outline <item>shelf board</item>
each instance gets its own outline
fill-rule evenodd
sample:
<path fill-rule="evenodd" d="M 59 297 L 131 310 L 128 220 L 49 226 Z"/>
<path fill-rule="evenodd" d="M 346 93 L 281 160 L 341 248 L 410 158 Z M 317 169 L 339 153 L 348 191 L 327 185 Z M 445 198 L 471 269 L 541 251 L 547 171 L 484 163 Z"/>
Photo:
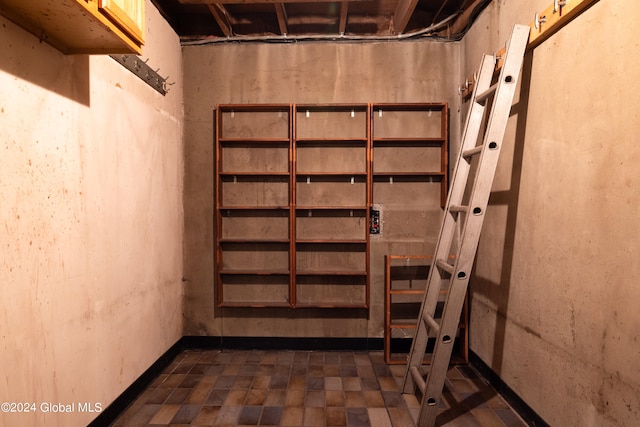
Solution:
<path fill-rule="evenodd" d="M 318 244 L 333 245 L 366 245 L 368 241 L 364 240 L 317 240 L 319 239 L 312 240 L 310 239 L 304 240 L 296 239 L 296 244 L 298 243 L 302 245 L 314 245 Z M 312 250 L 308 252 L 313 252 Z"/>
<path fill-rule="evenodd" d="M 431 177 L 443 177 L 444 173 L 439 171 L 435 172 L 412 172 L 394 171 L 396 172 L 388 171 L 381 172 L 374 172 L 373 175 L 375 177 L 386 177 L 390 176 L 407 177 L 418 177 L 422 176 Z"/>
<path fill-rule="evenodd" d="M 367 176 L 367 171 L 347 172 L 306 172 L 296 171 L 296 181 L 304 183 L 304 178 L 318 178 L 322 181 L 328 181 L 335 182 L 339 178 L 347 178 L 351 177 L 366 178 Z M 364 180 L 360 180 L 361 184 L 365 182 Z M 330 180 L 328 178 L 334 178 Z"/>
<path fill-rule="evenodd" d="M 389 325 L 390 329 L 415 329 L 417 325 L 415 324 L 404 323 L 400 323 L 394 324 L 392 323 Z"/>
<path fill-rule="evenodd" d="M 335 270 L 296 270 L 296 276 L 362 276 L 367 277 L 367 272 L 363 270 L 356 271 L 354 270 L 345 270 L 341 271 Z"/>
<path fill-rule="evenodd" d="M 395 259 L 401 259 L 405 260 L 409 259 L 417 259 L 432 260 L 434 256 L 420 255 L 387 255 L 386 257 L 392 260 Z"/>
<path fill-rule="evenodd" d="M 296 206 L 296 211 L 312 211 L 316 210 L 321 211 L 346 211 L 351 210 L 366 211 L 369 207 L 361 206 Z"/>
<path fill-rule="evenodd" d="M 394 147 L 396 146 L 400 147 L 405 146 L 414 146 L 418 147 L 422 146 L 429 147 L 439 147 L 443 145 L 445 141 L 445 138 L 439 137 L 435 137 L 431 138 L 377 138 L 371 139 L 374 147 Z"/>
<path fill-rule="evenodd" d="M 253 238 L 241 239 L 233 238 L 235 239 L 223 238 L 218 241 L 223 244 L 226 243 L 245 243 L 268 244 L 287 244 L 291 241 L 288 239 L 257 239 Z"/>
<path fill-rule="evenodd" d="M 366 112 L 368 109 L 368 104 L 331 104 L 319 103 L 317 104 L 296 104 L 295 110 L 298 112 L 303 112 L 307 110 L 312 111 L 332 111 L 336 112 L 341 111 L 350 111 L 352 110 L 362 112 Z"/>
<path fill-rule="evenodd" d="M 259 276 L 267 276 L 276 275 L 283 276 L 287 276 L 291 273 L 287 270 L 223 270 L 219 271 L 219 275 L 239 275 L 252 276 L 250 275 Z"/>
<path fill-rule="evenodd" d="M 252 104 L 218 104 L 217 108 L 222 112 L 250 112 L 248 113 L 257 112 L 279 112 L 288 113 L 290 109 L 290 104 Z"/>
<path fill-rule="evenodd" d="M 441 172 L 374 172 L 372 178 L 373 182 L 378 183 L 389 182 L 387 183 L 400 182 L 419 182 L 432 183 L 442 185 L 442 183 L 445 178 L 445 174 Z"/>
<path fill-rule="evenodd" d="M 223 302 L 217 305 L 218 307 L 229 308 L 268 308 L 273 307 L 290 308 L 290 304 L 287 302 L 259 302 L 253 301 L 251 302 Z"/>
<path fill-rule="evenodd" d="M 433 260 L 433 256 L 431 255 L 386 255 L 387 258 L 391 260 L 406 260 L 417 259 L 426 260 L 428 263 L 424 265 L 430 265 L 432 260 Z M 454 260 L 457 256 L 454 254 L 448 256 L 448 259 Z M 405 266 L 403 265 L 397 265 L 400 266 Z"/>
<path fill-rule="evenodd" d="M 220 177 L 254 177 L 258 178 L 263 177 L 289 177 L 290 173 L 288 171 L 268 172 L 241 171 L 227 171 L 221 172 L 219 174 Z"/>
<path fill-rule="evenodd" d="M 295 243 L 304 244 L 349 244 L 362 245 L 366 245 L 367 241 L 363 239 L 361 240 L 357 239 L 347 240 L 341 240 L 319 239 L 297 239 Z"/>
<path fill-rule="evenodd" d="M 392 289 L 388 292 L 392 295 L 421 295 L 425 294 L 423 289 L 415 290 L 410 290 L 406 289 L 400 290 L 394 290 Z"/>
<path fill-rule="evenodd" d="M 296 303 L 295 308 L 333 308 L 337 309 L 346 308 L 355 308 L 368 309 L 368 305 L 365 303 L 355 303 L 351 304 L 347 303 L 325 302 L 317 302 L 313 303 Z"/>
<path fill-rule="evenodd" d="M 389 326 L 390 329 L 415 329 L 417 325 L 417 321 L 416 319 L 416 323 L 407 323 L 403 322 L 395 323 L 390 323 Z M 464 323 L 460 322 L 458 325 L 458 329 L 465 329 L 465 327 Z"/>
<path fill-rule="evenodd" d="M 417 290 L 397 289 L 390 289 L 389 292 L 390 295 L 423 295 L 424 293 L 424 289 Z M 445 295 L 449 292 L 445 289 L 441 289 L 439 293 L 441 295 Z M 397 304 L 400 302 L 392 302 L 392 304 Z"/>
<path fill-rule="evenodd" d="M 265 145 L 274 144 L 279 144 L 277 145 L 288 144 L 292 141 L 288 138 L 219 138 L 218 141 L 222 144 L 236 145 L 247 144 L 256 145 L 267 144 Z"/>
<path fill-rule="evenodd" d="M 446 108 L 447 104 L 445 103 L 377 103 L 373 105 L 372 110 L 374 112 L 383 111 L 442 111 Z"/>
<path fill-rule="evenodd" d="M 366 145 L 368 138 L 364 137 L 362 138 L 299 138 L 295 139 L 296 145 L 308 146 L 331 147 L 337 147 L 353 145 L 358 146 Z"/>
<path fill-rule="evenodd" d="M 249 211 L 279 211 L 277 210 L 285 211 L 289 211 L 289 206 L 221 206 L 217 208 L 220 211 L 226 210 Z M 260 216 L 259 214 L 255 216 Z"/>

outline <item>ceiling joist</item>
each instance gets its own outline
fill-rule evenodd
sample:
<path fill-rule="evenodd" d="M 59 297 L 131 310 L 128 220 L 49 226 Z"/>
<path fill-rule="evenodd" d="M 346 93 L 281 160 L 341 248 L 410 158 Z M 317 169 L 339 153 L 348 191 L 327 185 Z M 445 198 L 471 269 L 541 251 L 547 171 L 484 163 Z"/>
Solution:
<path fill-rule="evenodd" d="M 287 20 L 287 16 L 285 7 L 284 3 L 280 2 L 274 4 L 278 22 L 281 35 L 286 35 L 288 32 Z"/>
<path fill-rule="evenodd" d="M 396 33 L 400 34 L 404 32 L 415 9 L 418 3 L 418 0 L 400 0 L 397 5 L 395 9 L 393 21 L 394 27 Z"/>
<path fill-rule="evenodd" d="M 334 36 L 343 39 L 373 40 L 377 38 L 400 39 L 434 35 L 451 38 L 458 33 L 452 30 L 457 26 L 465 28 L 469 21 L 474 19 L 481 7 L 489 4 L 492 0 L 151 0 L 168 19 L 170 23 L 183 40 L 190 42 L 203 41 L 209 42 L 238 40 L 247 41 L 268 38 L 288 41 L 296 37 L 318 40 L 332 40 Z"/>
<path fill-rule="evenodd" d="M 215 4 L 257 4 L 280 3 L 335 3 L 337 0 L 179 0 L 180 3 L 185 4 L 202 4 L 206 5 Z M 342 3 L 349 2 L 366 2 L 372 0 L 342 0 Z"/>
<path fill-rule="evenodd" d="M 233 32 L 230 21 L 229 16 L 227 12 L 221 4 L 207 4 L 209 10 L 214 17 L 224 35 L 227 37 L 233 36 Z"/>
<path fill-rule="evenodd" d="M 339 34 L 343 35 L 346 31 L 346 26 L 348 10 L 348 1 L 343 0 L 341 4 L 340 20 L 339 27 Z"/>

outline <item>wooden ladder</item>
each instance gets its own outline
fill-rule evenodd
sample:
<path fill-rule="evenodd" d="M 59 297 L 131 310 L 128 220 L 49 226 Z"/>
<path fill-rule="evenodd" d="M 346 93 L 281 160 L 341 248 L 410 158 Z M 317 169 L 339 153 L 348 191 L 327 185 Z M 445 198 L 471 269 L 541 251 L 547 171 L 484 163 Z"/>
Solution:
<path fill-rule="evenodd" d="M 447 371 L 475 256 L 498 160 L 529 36 L 530 26 L 516 24 L 506 45 L 502 59 L 492 55 L 485 55 L 482 61 L 465 127 L 442 222 L 441 228 L 428 278 L 425 292 L 403 382 L 403 393 L 414 393 L 417 385 L 423 395 L 417 422 L 418 427 L 434 426 Z M 424 374 L 422 365 L 429 336 L 435 336 L 436 340 L 431 363 Z M 435 319 L 436 307 L 441 290 L 447 290 L 442 317 Z M 457 251 L 453 246 L 454 237 L 461 226 Z M 481 143 L 480 139 L 483 128 L 484 132 Z"/>

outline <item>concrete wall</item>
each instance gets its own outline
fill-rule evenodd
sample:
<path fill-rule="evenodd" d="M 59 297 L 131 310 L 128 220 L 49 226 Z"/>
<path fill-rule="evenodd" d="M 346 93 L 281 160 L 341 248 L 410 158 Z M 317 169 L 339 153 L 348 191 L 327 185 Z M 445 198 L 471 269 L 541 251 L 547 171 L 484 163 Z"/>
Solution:
<path fill-rule="evenodd" d="M 526 59 L 520 96 L 509 126 L 480 245 L 472 289 L 471 348 L 550 425 L 610 426 L 637 425 L 640 415 L 640 311 L 636 308 L 640 297 L 640 224 L 639 219 L 640 193 L 640 150 L 637 143 L 640 103 L 636 95 L 640 68 L 638 53 L 640 3 L 630 0 L 600 1 L 536 49 Z M 495 52 L 507 38 L 513 23 L 532 23 L 535 12 L 546 9 L 550 1 L 512 2 L 494 1 L 463 41 L 464 59 L 460 81 L 478 66 L 482 52 Z"/>
<path fill-rule="evenodd" d="M 425 242 L 425 236 L 438 228 L 438 214 L 422 218 L 421 228 L 407 221 L 402 230 L 373 239 L 371 247 L 371 309 L 367 311 L 248 309 L 216 309 L 214 298 L 214 237 L 213 200 L 214 166 L 213 111 L 216 104 L 235 103 L 358 103 L 381 102 L 446 102 L 450 103 L 452 142 L 456 139 L 459 121 L 457 87 L 459 43 L 411 42 L 365 43 L 230 44 L 184 47 L 185 93 L 185 280 L 185 335 L 331 337 L 381 337 L 383 332 L 383 263 L 385 253 L 403 254 L 432 253 L 435 237 Z"/>
<path fill-rule="evenodd" d="M 181 205 L 183 175 L 181 54 L 178 39 L 151 3 L 147 2 L 145 57 L 150 58 L 150 64 L 176 83 L 164 98 L 107 56 L 65 56 L 5 19 L 0 17 L 0 283 L 0 367 L 0 402 L 34 402 L 36 413 L 0 413 L 0 425 L 41 426 L 84 426 L 98 414 L 82 412 L 77 403 L 89 403 L 92 409 L 105 408 L 182 336 L 182 252 L 183 218 Z M 46 413 L 51 404 L 76 405 L 71 413 Z"/>

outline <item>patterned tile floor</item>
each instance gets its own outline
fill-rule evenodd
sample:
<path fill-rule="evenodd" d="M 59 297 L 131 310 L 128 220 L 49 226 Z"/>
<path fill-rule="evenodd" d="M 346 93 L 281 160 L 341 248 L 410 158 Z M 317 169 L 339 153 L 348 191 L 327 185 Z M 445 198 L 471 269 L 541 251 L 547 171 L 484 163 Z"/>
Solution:
<path fill-rule="evenodd" d="M 117 426 L 277 426 L 347 426 L 398 427 L 413 426 L 418 413 L 419 403 L 415 396 L 401 394 L 399 385 L 404 374 L 404 365 L 385 365 L 382 352 L 352 352 L 200 350 L 189 350 L 181 353 L 120 416 L 112 425 Z M 436 424 L 450 426 L 514 427 L 527 425 L 477 373 L 472 367 L 463 365 L 450 367 Z"/>

